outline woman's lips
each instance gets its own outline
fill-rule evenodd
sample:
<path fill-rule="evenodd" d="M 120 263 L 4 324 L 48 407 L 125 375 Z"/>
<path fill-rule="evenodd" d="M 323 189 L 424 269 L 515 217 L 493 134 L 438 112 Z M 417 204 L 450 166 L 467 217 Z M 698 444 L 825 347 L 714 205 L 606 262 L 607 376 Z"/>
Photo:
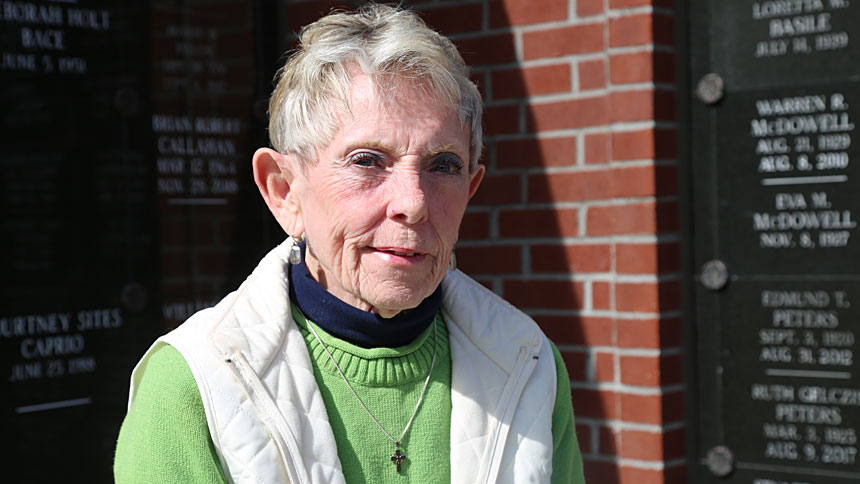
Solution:
<path fill-rule="evenodd" d="M 426 253 L 415 249 L 399 247 L 369 247 L 373 252 L 381 257 L 388 262 L 399 265 L 409 265 L 416 264 L 423 261 L 426 257 Z"/>

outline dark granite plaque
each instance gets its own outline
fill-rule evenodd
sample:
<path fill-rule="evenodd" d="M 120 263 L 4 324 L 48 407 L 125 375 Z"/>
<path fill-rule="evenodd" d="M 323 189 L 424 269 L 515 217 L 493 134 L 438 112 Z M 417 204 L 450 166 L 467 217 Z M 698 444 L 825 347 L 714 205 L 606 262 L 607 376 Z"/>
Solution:
<path fill-rule="evenodd" d="M 857 457 L 860 428 L 860 370 L 857 338 L 860 334 L 860 244 L 857 220 L 860 215 L 860 142 L 855 125 L 860 119 L 860 8 L 846 1 L 792 0 L 726 2 L 711 0 L 690 3 L 689 83 L 693 288 L 689 316 L 697 370 L 688 381 L 696 406 L 691 411 L 692 482 L 727 482 L 749 484 L 798 484 L 854 482 L 860 480 L 860 461 Z M 725 287 L 710 282 L 703 269 L 716 259 L 729 271 Z M 707 98 L 709 84 L 699 81 L 710 73 L 718 75 L 724 86 L 722 98 Z M 731 473 L 725 474 L 726 451 L 731 455 Z"/>
<path fill-rule="evenodd" d="M 266 250 L 279 240 L 249 174 L 252 150 L 266 144 L 264 120 L 258 99 L 265 99 L 279 47 L 263 19 L 275 17 L 254 2 L 122 2 L 95 0 L 0 2 L 0 189 L 0 374 L 2 425 L 9 444 L 6 482 L 113 482 L 111 471 L 117 433 L 126 408 L 131 369 L 156 337 L 237 286 Z"/>

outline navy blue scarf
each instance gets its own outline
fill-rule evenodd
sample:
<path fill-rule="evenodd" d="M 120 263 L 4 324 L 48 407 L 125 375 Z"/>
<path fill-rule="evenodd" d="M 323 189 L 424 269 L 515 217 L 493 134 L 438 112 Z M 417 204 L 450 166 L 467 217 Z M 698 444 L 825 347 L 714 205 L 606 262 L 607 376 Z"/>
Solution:
<path fill-rule="evenodd" d="M 291 299 L 308 319 L 332 335 L 364 348 L 381 347 L 397 347 L 409 344 L 430 326 L 442 302 L 442 294 L 441 285 L 415 308 L 402 311 L 392 318 L 384 318 L 378 315 L 358 309 L 342 301 L 322 287 L 309 273 L 304 261 L 297 265 L 291 265 L 289 269 L 289 287 Z M 304 243 L 302 249 L 304 253 Z"/>

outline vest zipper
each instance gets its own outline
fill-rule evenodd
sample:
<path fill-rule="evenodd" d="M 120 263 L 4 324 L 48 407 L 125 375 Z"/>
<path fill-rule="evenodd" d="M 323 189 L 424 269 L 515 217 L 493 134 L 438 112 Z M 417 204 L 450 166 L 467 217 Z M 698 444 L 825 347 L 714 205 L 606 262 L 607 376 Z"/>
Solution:
<path fill-rule="evenodd" d="M 280 454 L 288 477 L 288 482 L 304 484 L 306 481 L 302 476 L 296 457 L 300 455 L 295 440 L 281 414 L 265 388 L 245 358 L 240 352 L 226 360 L 236 372 L 247 388 L 252 402 L 263 423 L 267 427 Z"/>
<path fill-rule="evenodd" d="M 521 346 L 514 369 L 500 399 L 499 407 L 501 413 L 496 425 L 491 429 L 489 437 L 490 446 L 488 456 L 488 465 L 484 482 L 489 483 L 497 482 L 505 444 L 518 401 L 527 382 L 537 364 L 537 354 L 532 352 L 527 346 Z"/>

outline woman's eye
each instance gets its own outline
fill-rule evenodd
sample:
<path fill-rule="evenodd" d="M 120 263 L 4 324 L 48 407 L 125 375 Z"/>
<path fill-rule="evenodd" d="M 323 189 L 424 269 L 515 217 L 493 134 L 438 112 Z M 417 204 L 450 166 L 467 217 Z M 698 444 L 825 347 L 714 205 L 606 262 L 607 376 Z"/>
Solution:
<path fill-rule="evenodd" d="M 457 157 L 450 154 L 446 154 L 435 159 L 433 165 L 433 170 L 437 172 L 449 174 L 456 174 L 461 172 L 463 168 L 463 162 Z"/>
<path fill-rule="evenodd" d="M 380 162 L 380 156 L 370 153 L 359 153 L 350 157 L 350 163 L 357 166 L 362 167 L 367 167 L 367 168 L 375 166 Z"/>

